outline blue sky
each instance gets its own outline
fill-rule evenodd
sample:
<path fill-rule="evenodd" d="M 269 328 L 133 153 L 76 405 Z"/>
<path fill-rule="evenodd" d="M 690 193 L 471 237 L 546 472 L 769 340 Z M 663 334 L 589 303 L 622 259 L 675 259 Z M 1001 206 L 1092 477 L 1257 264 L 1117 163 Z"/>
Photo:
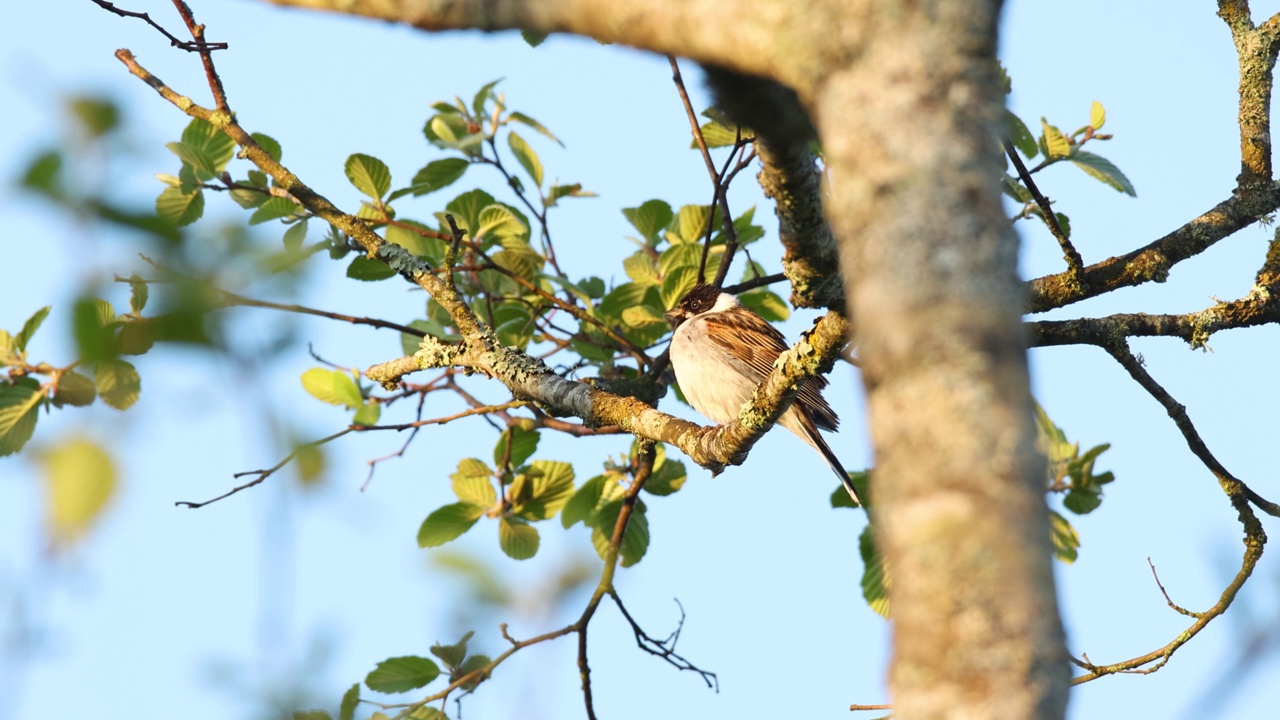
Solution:
<path fill-rule="evenodd" d="M 384 463 L 365 492 L 366 460 L 398 450 L 403 438 L 367 433 L 332 446 L 324 484 L 304 491 L 289 474 L 200 511 L 177 509 L 175 500 L 204 499 L 230 487 L 233 473 L 273 464 L 280 449 L 268 439 L 278 426 L 315 438 L 342 428 L 344 415 L 307 397 L 296 378 L 311 365 L 305 344 L 335 362 L 360 368 L 400 354 L 395 334 L 238 309 L 229 321 L 247 344 L 288 327 L 298 340 L 264 369 L 218 365 L 187 351 L 156 351 L 142 358 L 143 400 L 125 415 L 101 407 L 42 418 L 36 442 L 83 432 L 114 448 L 124 478 L 120 494 L 86 543 L 57 559 L 43 551 L 39 475 L 24 458 L 0 459 L 0 718 L 37 718 L 74 706 L 104 717 L 260 718 L 264 694 L 301 687 L 301 706 L 335 706 L 342 691 L 386 657 L 419 653 L 475 628 L 474 649 L 499 652 L 498 621 L 522 638 L 563 624 L 584 598 L 572 597 L 567 610 L 547 606 L 542 578 L 576 562 L 596 563 L 585 532 L 545 528 L 539 557 L 521 564 L 500 557 L 492 529 L 474 529 L 456 548 L 486 558 L 521 601 L 496 613 L 455 601 L 462 585 L 433 568 L 440 554 L 417 549 L 414 533 L 426 512 L 448 501 L 447 476 L 461 457 L 489 455 L 494 433 L 479 420 L 424 431 L 404 459 Z M 213 39 L 232 43 L 217 61 L 241 124 L 279 139 L 288 167 L 343 206 L 359 201 L 341 171 L 348 153 L 382 157 L 400 182 L 438 155 L 419 134 L 430 104 L 502 77 L 509 104 L 548 124 L 567 148 L 532 138 L 550 177 L 583 184 L 601 197 L 568 204 L 553 217 L 562 262 L 570 273 L 621 274 L 630 229 L 619 210 L 658 197 L 677 205 L 708 202 L 709 188 L 663 58 L 558 36 L 532 50 L 513 34 L 423 34 L 396 27 L 241 3 L 197 2 L 193 8 Z M 788 434 L 773 433 L 745 465 L 714 479 L 697 468 L 681 493 L 649 502 L 653 541 L 644 562 L 619 574 L 619 592 L 651 633 L 665 636 L 685 609 L 681 652 L 720 676 L 720 694 L 635 649 L 625 623 L 607 606 L 591 629 L 592 665 L 599 711 L 613 719 L 655 715 L 847 717 L 847 704 L 886 701 L 887 626 L 859 598 L 858 514 L 826 508 L 831 485 L 821 459 Z M 1074 241 L 1088 263 L 1148 243 L 1228 196 L 1238 169 L 1235 50 L 1211 3 L 1046 5 L 1007 3 L 1002 54 L 1015 84 L 1011 104 L 1031 125 L 1042 115 L 1066 129 L 1084 125 L 1093 99 L 1104 103 L 1114 140 L 1096 149 L 1124 170 L 1139 192 L 1130 199 L 1065 166 L 1043 172 L 1040 186 L 1071 218 Z M 1036 397 L 1074 441 L 1113 444 L 1099 464 L 1117 475 L 1100 511 L 1074 521 L 1083 543 L 1078 563 L 1056 568 L 1072 650 L 1100 663 L 1126 659 L 1163 645 L 1187 624 L 1166 606 L 1149 574 L 1149 556 L 1174 600 L 1193 609 L 1211 605 L 1239 562 L 1241 532 L 1229 504 L 1160 409 L 1101 350 L 1059 347 L 1032 353 Z M 22 3 L 0 34 L 0 176 L 13 177 L 34 151 L 64 136 L 61 100 L 67 93 L 104 92 L 124 106 L 131 156 L 84 180 L 109 184 L 115 196 L 147 205 L 160 189 L 152 174 L 178 167 L 162 143 L 177 138 L 187 119 L 126 73 L 111 53 L 123 46 L 179 91 L 203 98 L 200 65 L 142 25 L 80 3 Z M 1218 685 L 1252 634 L 1280 624 L 1274 550 L 1232 610 L 1153 675 L 1105 678 L 1073 691 L 1071 717 L 1254 718 L 1273 713 L 1280 666 L 1273 652 L 1230 672 L 1239 684 Z M 1271 412 L 1280 398 L 1271 376 L 1280 336 L 1274 326 L 1217 334 L 1206 353 L 1166 338 L 1133 342 L 1151 372 L 1185 405 L 1219 460 L 1265 496 L 1276 499 Z M 36 307 L 55 305 L 35 349 L 55 362 L 70 360 L 67 307 L 78 286 L 139 268 L 129 238 L 66 218 L 6 185 L 0 186 L 5 271 L 0 282 L 0 327 L 15 329 Z M 1250 227 L 1174 270 L 1167 283 L 1126 290 L 1050 314 L 1058 318 L 1126 311 L 1187 312 L 1247 293 L 1271 232 Z M 564 640 L 519 653 L 463 710 L 471 717 L 581 717 L 573 643 Z M 397 285 L 346 283 L 341 264 L 316 262 L 297 298 L 306 305 L 405 322 L 420 316 L 422 299 Z M 840 367 L 828 395 L 844 422 L 832 445 L 850 468 L 870 463 L 860 389 L 851 368 Z M 580 481 L 628 446 L 625 439 L 574 440 L 547 435 L 538 457 L 572 460 Z M 754 204 L 769 233 L 753 252 L 770 270 L 778 268 L 770 209 L 744 172 L 731 199 L 736 213 Z M 1026 276 L 1060 270 L 1057 248 L 1043 229 L 1023 222 Z M 126 4 L 179 27 L 167 1 Z M 477 184 L 497 194 L 501 183 L 473 169 L 458 190 Z M 210 203 L 212 220 L 243 217 L 230 203 Z M 799 312 L 783 329 L 793 338 L 813 317 Z M 696 107 L 711 102 L 688 70 Z M 1277 3 L 1256 3 L 1255 18 L 1280 9 Z M 501 400 L 499 387 L 478 385 L 485 398 Z M 277 243 L 272 226 L 261 227 L 262 243 Z M 411 213 L 437 210 L 431 195 Z"/>

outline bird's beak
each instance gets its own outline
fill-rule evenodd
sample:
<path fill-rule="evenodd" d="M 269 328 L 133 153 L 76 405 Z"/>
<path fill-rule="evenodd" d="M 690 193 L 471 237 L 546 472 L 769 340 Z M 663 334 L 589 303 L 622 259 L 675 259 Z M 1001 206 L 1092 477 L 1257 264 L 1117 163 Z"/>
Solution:
<path fill-rule="evenodd" d="M 685 319 L 685 312 L 678 307 L 670 310 L 665 313 L 664 316 L 673 329 L 677 328 Z"/>

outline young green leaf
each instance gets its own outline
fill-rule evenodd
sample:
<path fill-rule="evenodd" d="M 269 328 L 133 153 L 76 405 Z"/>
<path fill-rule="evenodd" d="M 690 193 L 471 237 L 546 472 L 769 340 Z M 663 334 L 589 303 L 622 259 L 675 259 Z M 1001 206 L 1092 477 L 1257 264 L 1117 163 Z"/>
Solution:
<path fill-rule="evenodd" d="M 298 252 L 301 248 L 306 236 L 307 228 L 307 220 L 303 220 L 290 226 L 286 231 L 283 237 L 283 245 L 286 251 L 293 253 Z"/>
<path fill-rule="evenodd" d="M 512 121 L 521 123 L 533 129 L 543 135 L 554 141 L 562 147 L 565 146 L 550 130 L 534 119 L 520 112 L 513 112 L 507 117 Z"/>
<path fill-rule="evenodd" d="M 453 491 L 460 501 L 467 504 L 480 507 L 493 507 L 497 501 L 497 496 L 493 484 L 493 471 L 482 461 L 472 458 L 465 458 L 459 462 L 457 470 L 451 477 Z"/>
<path fill-rule="evenodd" d="M 546 460 L 535 460 L 531 463 L 527 476 L 533 481 L 529 500 L 514 510 L 520 517 L 529 520 L 544 520 L 553 517 L 562 509 L 574 494 L 574 472 L 572 466 L 566 462 Z"/>
<path fill-rule="evenodd" d="M 136 402 L 140 394 L 140 377 L 136 369 L 131 363 L 121 360 L 104 360 L 96 364 L 94 371 L 95 376 L 94 380 L 99 395 L 108 406 L 121 411 L 128 409 Z"/>
<path fill-rule="evenodd" d="M 300 207 L 289 198 L 273 197 L 260 204 L 248 221 L 250 225 L 256 225 L 282 218 L 293 216 L 300 212 Z"/>
<path fill-rule="evenodd" d="M 695 243 L 700 241 L 707 229 L 712 210 L 710 205 L 687 205 L 680 208 L 675 220 L 669 228 L 675 232 L 680 242 Z"/>
<path fill-rule="evenodd" d="M 1006 128 L 1010 139 L 1016 149 L 1029 159 L 1035 157 L 1038 153 L 1038 147 L 1035 139 L 1026 125 L 1017 115 L 1006 109 L 1005 116 Z"/>
<path fill-rule="evenodd" d="M 486 507 L 461 502 L 446 505 L 432 512 L 422 523 L 417 538 L 420 547 L 437 547 L 457 538 L 471 528 L 486 511 Z"/>
<path fill-rule="evenodd" d="M 439 667 L 430 659 L 417 656 L 407 656 L 387 659 L 377 664 L 376 668 L 366 676 L 365 683 L 372 690 L 385 693 L 399 693 L 423 687 L 437 678 L 440 674 Z"/>
<path fill-rule="evenodd" d="M 12 385 L 0 382 L 0 457 L 16 453 L 30 440 L 38 418 L 38 410 L 43 393 L 39 389 L 16 384 Z"/>
<path fill-rule="evenodd" d="M 669 204 L 662 200 L 650 200 L 635 208 L 623 208 L 622 213 L 650 246 L 655 246 L 660 242 L 661 232 L 671 224 L 674 214 Z"/>
<path fill-rule="evenodd" d="M 659 461 L 655 459 L 655 467 L 651 476 L 645 484 L 642 490 L 657 496 L 665 496 L 673 494 L 681 488 L 687 479 L 687 471 L 682 461 L 666 458 Z"/>
<path fill-rule="evenodd" d="M 279 143 L 272 137 L 260 132 L 255 132 L 250 135 L 272 158 L 278 162 L 282 160 L 282 149 Z"/>
<path fill-rule="evenodd" d="M 72 369 L 59 374 L 53 401 L 56 405 L 88 406 L 97 398 L 97 391 L 93 381 Z"/>
<path fill-rule="evenodd" d="M 155 207 L 156 215 L 163 220 L 179 227 L 189 225 L 202 217 L 205 203 L 203 193 L 199 188 L 185 193 L 178 187 L 166 187 L 156 199 Z"/>
<path fill-rule="evenodd" d="M 346 271 L 346 276 L 351 279 L 368 282 L 385 280 L 397 275 L 396 271 L 384 263 L 377 260 L 371 259 L 364 255 L 358 255 L 353 258 Z"/>
<path fill-rule="evenodd" d="M 864 571 L 860 582 L 864 598 L 872 610 L 883 617 L 888 618 L 890 610 L 888 591 L 890 584 L 890 576 L 875 546 L 870 526 L 864 527 L 859 539 L 859 549 L 864 565 Z"/>
<path fill-rule="evenodd" d="M 1049 124 L 1046 119 L 1042 118 L 1042 126 L 1044 147 L 1049 158 L 1058 158 L 1067 157 L 1071 152 L 1071 145 L 1064 134 L 1055 126 Z"/>
<path fill-rule="evenodd" d="M 628 521 L 619 550 L 620 563 L 624 567 L 629 567 L 640 561 L 646 553 L 650 540 L 649 530 L 644 503 L 638 500 Z M 607 503 L 597 511 L 595 524 L 591 538 L 594 548 L 602 559 L 606 558 L 610 550 L 609 546 L 623 502 L 619 499 Z"/>
<path fill-rule="evenodd" d="M 471 164 L 464 158 L 446 158 L 430 162 L 416 173 L 411 182 L 412 191 L 415 196 L 420 196 L 444 188 L 460 179 Z"/>
<path fill-rule="evenodd" d="M 322 402 L 354 409 L 364 405 L 364 400 L 359 389 L 349 374 L 343 371 L 320 368 L 313 368 L 304 372 L 301 377 L 302 386 L 311 395 Z"/>
<path fill-rule="evenodd" d="M 1091 105 L 1090 118 L 1090 127 L 1096 131 L 1101 129 L 1105 123 L 1106 115 L 1103 105 L 1097 101 L 1093 101 Z"/>
<path fill-rule="evenodd" d="M 589 526 L 594 524 L 595 513 L 604 493 L 606 483 L 613 481 L 610 476 L 602 474 L 592 478 L 581 485 L 564 506 L 561 513 L 562 526 L 567 529 L 579 522 L 584 522 Z"/>
<path fill-rule="evenodd" d="M 738 137 L 738 131 L 736 127 L 730 127 L 716 120 L 712 120 L 702 125 L 700 129 L 707 148 L 715 148 L 735 145 Z M 696 139 L 690 141 L 690 147 L 694 149 L 699 148 Z"/>
<path fill-rule="evenodd" d="M 370 427 L 376 425 L 380 417 L 381 404 L 374 402 L 366 402 L 357 408 L 352 419 L 352 424 L 358 426 Z"/>
<path fill-rule="evenodd" d="M 521 33 L 522 39 L 531 47 L 535 48 L 539 46 L 545 41 L 548 36 L 548 33 L 540 33 L 526 30 L 522 30 Z"/>
<path fill-rule="evenodd" d="M 1050 517 L 1051 537 L 1055 557 L 1064 563 L 1071 564 L 1078 558 L 1078 550 L 1080 546 L 1080 540 L 1078 534 L 1065 517 L 1055 511 L 1050 510 Z"/>
<path fill-rule="evenodd" d="M 1087 151 L 1077 151 L 1070 156 L 1070 161 L 1090 176 L 1127 195 L 1136 197 L 1136 192 L 1133 185 L 1121 171 L 1107 159 Z"/>
<path fill-rule="evenodd" d="M 349 156 L 344 165 L 344 172 L 354 187 L 366 195 L 376 200 L 381 199 L 390 189 L 392 179 L 390 171 L 386 164 L 378 158 L 363 154 L 357 153 Z"/>
<path fill-rule="evenodd" d="M 39 459 L 44 469 L 48 499 L 48 532 L 54 544 L 65 545 L 80 539 L 100 515 L 115 492 L 116 475 L 112 458 L 97 444 L 85 438 L 75 438 L 64 441 L 40 454 Z"/>
<path fill-rule="evenodd" d="M 338 720 L 354 720 L 355 711 L 358 706 L 360 698 L 360 687 L 359 683 L 355 683 L 345 692 L 342 698 L 339 710 Z"/>
<path fill-rule="evenodd" d="M 537 552 L 540 542 L 539 534 L 536 528 L 517 518 L 503 517 L 499 525 L 499 541 L 502 551 L 512 559 L 521 560 L 532 558 Z"/>
<path fill-rule="evenodd" d="M 25 350 L 30 340 L 38 330 L 48 315 L 51 310 L 51 306 L 46 306 L 36 311 L 30 318 L 28 318 L 25 322 L 21 330 L 14 339 L 14 344 L 18 350 Z"/>
<path fill-rule="evenodd" d="M 511 150 L 520 164 L 533 180 L 536 187 L 540 188 L 543 182 L 543 167 L 537 154 L 527 142 L 513 130 L 508 137 L 508 142 Z"/>
<path fill-rule="evenodd" d="M 222 172 L 234 154 L 236 144 L 231 138 L 209 122 L 197 118 L 192 120 L 184 130 L 181 139 L 182 144 L 188 147 L 197 148 L 209 162 L 208 169 L 211 175 L 216 176 Z"/>
<path fill-rule="evenodd" d="M 665 309 L 673 308 L 698 282 L 698 269 L 696 265 L 677 267 L 665 276 L 660 293 L 661 301 Z M 709 267 L 707 272 L 709 276 L 714 273 L 714 269 Z"/>
<path fill-rule="evenodd" d="M 790 315 L 790 309 L 785 300 L 773 292 L 763 289 L 757 289 L 737 296 L 743 306 L 747 307 L 771 322 L 778 322 L 788 319 Z"/>
<path fill-rule="evenodd" d="M 512 426 L 503 431 L 494 447 L 493 456 L 496 467 L 503 467 L 508 461 L 511 467 L 518 467 L 524 464 L 535 452 L 541 437 L 536 429 L 528 429 L 518 426 Z"/>
<path fill-rule="evenodd" d="M 449 645 L 436 644 L 430 647 L 431 654 L 438 658 L 447 666 L 451 668 L 455 668 L 459 666 L 464 662 L 466 655 L 467 643 L 474 636 L 474 631 L 468 631 L 457 644 Z"/>

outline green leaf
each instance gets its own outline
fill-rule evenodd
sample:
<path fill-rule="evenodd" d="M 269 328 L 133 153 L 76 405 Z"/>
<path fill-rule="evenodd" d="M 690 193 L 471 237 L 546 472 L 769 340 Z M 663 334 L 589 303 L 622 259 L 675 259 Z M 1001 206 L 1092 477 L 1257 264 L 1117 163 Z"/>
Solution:
<path fill-rule="evenodd" d="M 86 96 L 80 96 L 71 99 L 69 106 L 70 111 L 76 118 L 83 129 L 92 137 L 102 137 L 118 126 L 119 112 L 117 107 L 110 99 Z"/>
<path fill-rule="evenodd" d="M 166 148 L 180 158 L 185 165 L 190 167 L 199 180 L 209 180 L 218 176 L 219 172 L 213 160 L 201 147 L 182 142 L 171 142 L 166 144 Z"/>
<path fill-rule="evenodd" d="M 561 185 L 554 181 L 545 198 L 545 202 L 546 207 L 551 207 L 556 205 L 558 200 L 565 197 L 597 197 L 596 193 L 583 190 L 581 183 L 574 183 L 566 185 Z"/>
<path fill-rule="evenodd" d="M 1136 197 L 1136 192 L 1132 184 L 1124 174 L 1113 164 L 1108 160 L 1090 152 L 1078 150 L 1069 157 L 1070 161 L 1090 176 L 1127 195 Z"/>
<path fill-rule="evenodd" d="M 477 216 L 478 226 L 472 233 L 472 240 L 478 240 L 486 236 L 505 237 L 520 237 L 527 236 L 529 231 L 527 224 L 508 206 L 496 203 L 483 208 Z"/>
<path fill-rule="evenodd" d="M 116 339 L 114 333 L 115 314 L 111 304 L 104 300 L 92 298 L 80 298 L 73 307 L 73 330 L 81 360 L 85 362 L 93 362 L 114 357 L 117 353 Z"/>
<path fill-rule="evenodd" d="M 56 198 L 62 197 L 63 193 L 61 186 L 61 172 L 63 160 L 61 155 L 55 151 L 45 151 L 37 156 L 31 161 L 21 179 L 21 185 L 30 190 L 41 193 L 49 197 Z"/>
<path fill-rule="evenodd" d="M 1090 126 L 1096 131 L 1101 129 L 1105 123 L 1106 115 L 1103 105 L 1097 101 L 1093 101 L 1091 105 L 1090 118 Z"/>
<path fill-rule="evenodd" d="M 644 491 L 657 496 L 665 496 L 673 494 L 681 488 L 687 479 L 687 471 L 683 462 L 665 457 L 665 451 L 661 449 L 663 445 L 658 445 L 662 454 L 655 461 L 655 467 L 651 476 L 643 487 Z"/>
<path fill-rule="evenodd" d="M 533 180 L 536 187 L 541 187 L 543 180 L 543 167 L 537 154 L 521 136 L 512 130 L 507 138 L 511 151 L 524 169 Z"/>
<path fill-rule="evenodd" d="M 466 658 L 467 643 L 474 635 L 474 631 L 468 631 L 457 644 L 449 645 L 436 644 L 430 647 L 431 654 L 441 660 L 447 666 L 451 668 L 459 667 L 463 663 Z"/>
<path fill-rule="evenodd" d="M 129 279 L 131 291 L 130 298 L 130 309 L 135 314 L 141 313 L 145 308 L 149 298 L 149 287 L 147 283 L 135 273 Z"/>
<path fill-rule="evenodd" d="M 693 243 L 700 241 L 707 230 L 709 220 L 713 209 L 708 205 L 687 205 L 681 207 L 671 228 L 682 242 Z"/>
<path fill-rule="evenodd" d="M 311 710 L 294 710 L 291 715 L 291 720 L 332 720 L 331 715 L 326 711 L 322 709 L 315 709 Z"/>
<path fill-rule="evenodd" d="M 640 250 L 624 259 L 623 264 L 624 271 L 632 281 L 642 286 L 657 285 L 660 281 L 657 264 L 652 256 L 644 250 Z"/>
<path fill-rule="evenodd" d="M 354 683 L 343 695 L 340 706 L 338 720 L 354 720 L 355 711 L 358 706 L 360 698 L 360 683 Z"/>
<path fill-rule="evenodd" d="M 43 395 L 39 389 L 0 382 L 0 457 L 16 453 L 28 442 L 32 435 L 38 418 L 38 408 Z"/>
<path fill-rule="evenodd" d="M 293 253 L 298 252 L 301 248 L 306 236 L 307 230 L 307 220 L 303 220 L 290 226 L 286 231 L 283 237 L 283 245 L 286 251 Z"/>
<path fill-rule="evenodd" d="M 465 158 L 447 158 L 430 162 L 416 173 L 411 182 L 414 196 L 420 196 L 443 188 L 454 183 L 464 175 L 470 164 Z"/>
<path fill-rule="evenodd" d="M 234 155 L 236 144 L 231 138 L 211 123 L 195 117 L 182 132 L 181 143 L 185 146 L 198 149 L 209 162 L 208 169 L 213 176 L 220 174 Z"/>
<path fill-rule="evenodd" d="M 479 654 L 475 654 L 465 659 L 461 666 L 458 669 L 455 677 L 460 678 L 489 665 L 493 661 L 487 655 Z M 484 679 L 490 675 L 486 672 L 467 682 L 463 683 L 462 689 L 473 689 Z"/>
<path fill-rule="evenodd" d="M 737 127 L 731 127 L 714 120 L 704 123 L 700 128 L 705 142 L 708 148 L 715 148 L 735 145 L 738 137 Z M 695 138 L 690 144 L 691 148 L 697 149 L 698 145 Z"/>
<path fill-rule="evenodd" d="M 521 35 L 524 41 L 531 47 L 535 48 L 539 46 L 545 41 L 548 36 L 548 33 L 542 33 L 525 30 L 521 30 Z"/>
<path fill-rule="evenodd" d="M 694 266 L 683 266 L 675 269 L 664 278 L 660 296 L 665 309 L 672 309 L 698 282 L 698 268 Z"/>
<path fill-rule="evenodd" d="M 537 552 L 540 542 L 539 534 L 536 528 L 519 519 L 507 517 L 502 517 L 499 526 L 499 541 L 502 551 L 512 559 L 521 560 L 532 558 Z"/>
<path fill-rule="evenodd" d="M 14 340 L 17 349 L 21 350 L 25 350 L 29 342 L 47 317 L 51 309 L 51 306 L 46 306 L 36 311 L 30 318 L 28 318 L 25 322 L 21 330 Z"/>
<path fill-rule="evenodd" d="M 654 325 L 661 325 L 666 323 L 665 318 L 654 309 L 647 305 L 638 305 L 625 308 L 622 312 L 622 320 L 628 327 L 635 328 L 642 328 Z"/>
<path fill-rule="evenodd" d="M 363 255 L 356 255 L 347 268 L 346 277 L 361 281 L 379 281 L 388 279 L 397 275 L 396 271 L 386 264 Z"/>
<path fill-rule="evenodd" d="M 527 115 L 519 112 L 513 112 L 507 117 L 512 121 L 518 122 L 523 124 L 554 141 L 562 147 L 565 145 L 548 129 L 540 123 Z"/>
<path fill-rule="evenodd" d="M 87 406 L 93 403 L 97 396 L 97 390 L 92 380 L 73 370 L 62 372 L 59 377 L 53 400 L 56 405 L 64 404 L 78 407 Z"/>
<path fill-rule="evenodd" d="M 1046 119 L 1042 118 L 1042 123 L 1044 147 L 1049 158 L 1064 158 L 1071 154 L 1072 147 L 1063 133 L 1055 126 L 1049 124 Z"/>
<path fill-rule="evenodd" d="M 364 400 L 359 389 L 349 374 L 343 371 L 323 368 L 313 368 L 304 372 L 301 377 L 302 386 L 311 395 L 322 402 L 354 409 L 364 405 Z"/>
<path fill-rule="evenodd" d="M 386 164 L 378 158 L 363 154 L 357 153 L 349 156 L 344 165 L 345 174 L 353 185 L 364 194 L 376 200 L 381 199 L 390 189 L 392 179 L 390 171 Z"/>
<path fill-rule="evenodd" d="M 446 205 L 446 212 L 452 214 L 460 228 L 468 231 L 469 235 L 474 239 L 476 230 L 479 226 L 479 217 L 482 209 L 495 204 L 494 198 L 483 190 L 475 189 L 457 196 Z M 448 227 L 442 215 L 440 215 L 441 227 Z"/>
<path fill-rule="evenodd" d="M 437 547 L 457 538 L 471 528 L 488 508 L 461 502 L 443 506 L 432 512 L 423 522 L 419 530 L 417 538 L 420 547 Z"/>
<path fill-rule="evenodd" d="M 121 360 L 105 360 L 95 365 L 95 383 L 99 395 L 108 406 L 121 411 L 128 409 L 136 402 L 140 394 L 140 377 L 136 369 L 131 363 Z"/>
<path fill-rule="evenodd" d="M 449 720 L 447 715 L 436 707 L 424 705 L 413 710 L 406 718 L 406 720 Z"/>
<path fill-rule="evenodd" d="M 380 417 L 381 404 L 374 402 L 366 402 L 358 408 L 354 414 L 352 420 L 352 425 L 368 427 L 376 425 Z"/>
<path fill-rule="evenodd" d="M 451 477 L 453 491 L 460 501 L 469 505 L 488 508 L 494 506 L 497 502 L 497 496 L 493 484 L 493 471 L 482 461 L 472 458 L 467 458 L 460 461 L 457 470 Z"/>
<path fill-rule="evenodd" d="M 526 244 L 521 243 L 513 247 L 501 250 L 495 253 L 491 257 L 495 264 L 512 272 L 525 279 L 530 280 L 541 271 L 545 264 L 544 258 L 536 251 Z M 526 310 L 525 314 L 528 315 L 527 308 L 521 308 Z"/>
<path fill-rule="evenodd" d="M 1038 147 L 1035 139 L 1026 125 L 1017 115 L 1006 109 L 1005 114 L 1006 126 L 1009 137 L 1015 148 L 1027 158 L 1034 158 L 1038 153 Z"/>
<path fill-rule="evenodd" d="M 1102 501 L 1100 490 L 1092 488 L 1076 489 L 1072 488 L 1066 495 L 1063 500 L 1064 507 L 1079 515 L 1088 514 L 1099 507 Z"/>
<path fill-rule="evenodd" d="M 365 683 L 372 690 L 385 693 L 399 693 L 423 687 L 431 682 L 440 675 L 439 667 L 430 659 L 417 656 L 406 656 L 387 659 L 377 664 L 376 668 L 366 676 Z"/>
<path fill-rule="evenodd" d="M 778 295 L 770 291 L 762 289 L 757 289 L 742 294 L 737 297 L 742 304 L 771 322 L 779 322 L 788 319 L 790 315 L 790 309 L 786 302 Z"/>
<path fill-rule="evenodd" d="M 1050 510 L 1050 516 L 1051 536 L 1055 557 L 1064 563 L 1071 564 L 1078 558 L 1078 550 L 1080 546 L 1079 536 L 1068 520 L 1056 511 Z"/>
<path fill-rule="evenodd" d="M 440 323 L 426 319 L 409 322 L 409 327 L 420 330 L 430 336 L 441 338 L 448 337 L 448 333 Z M 422 338 L 411 334 L 401 333 L 400 338 L 405 355 L 412 355 L 418 351 Z"/>
<path fill-rule="evenodd" d="M 755 207 L 753 206 L 733 221 L 733 225 L 739 242 L 743 246 L 754 242 L 762 238 L 765 234 L 762 226 L 754 225 L 753 220 Z"/>
<path fill-rule="evenodd" d="M 503 467 L 508 458 L 506 453 L 510 452 L 509 462 L 511 467 L 518 467 L 526 462 L 535 452 L 539 442 L 540 436 L 537 430 L 524 428 L 519 426 L 512 426 L 503 431 L 494 447 L 493 456 L 496 467 Z"/>
<path fill-rule="evenodd" d="M 280 162 L 282 158 L 282 149 L 279 143 L 272 137 L 260 132 L 250 134 L 254 141 L 276 161 Z"/>
<path fill-rule="evenodd" d="M 637 501 L 629 519 L 619 550 L 620 563 L 624 567 L 629 567 L 640 561 L 646 553 L 650 538 L 645 506 L 642 501 Z M 610 543 L 622 505 L 622 500 L 615 500 L 606 504 L 597 511 L 596 524 L 593 528 L 591 540 L 599 556 L 603 559 L 608 555 Z"/>
<path fill-rule="evenodd" d="M 248 225 L 258 225 L 269 221 L 292 216 L 299 214 L 301 208 L 289 198 L 273 197 L 264 201 L 250 217 Z"/>
<path fill-rule="evenodd" d="M 588 525 L 593 524 L 595 513 L 604 493 L 606 483 L 611 480 L 610 476 L 602 474 L 592 478 L 581 485 L 564 506 L 561 513 L 562 526 L 567 529 L 579 522 L 584 522 Z"/>
<path fill-rule="evenodd" d="M 472 102 L 472 107 L 475 117 L 480 118 L 485 117 L 485 104 L 493 95 L 493 88 L 504 79 L 500 78 L 484 85 L 475 95 Z"/>
<path fill-rule="evenodd" d="M 650 200 L 635 208 L 625 208 L 621 211 L 627 219 L 649 245 L 656 246 L 661 238 L 661 233 L 671 222 L 674 216 L 670 205 L 663 200 Z"/>
<path fill-rule="evenodd" d="M 889 618 L 890 606 L 888 591 L 890 584 L 890 576 L 883 564 L 881 555 L 877 552 L 870 526 L 864 527 L 859 539 L 859 551 L 865 566 L 861 581 L 863 597 L 873 611 L 885 618 Z"/>
<path fill-rule="evenodd" d="M 574 494 L 574 480 L 575 476 L 572 466 L 566 462 L 546 460 L 533 460 L 527 474 L 532 480 L 530 499 L 514 511 L 522 518 L 530 520 L 544 520 L 556 516 Z"/>
<path fill-rule="evenodd" d="M 202 190 L 198 189 L 185 193 L 179 187 L 166 187 L 156 199 L 155 207 L 156 215 L 163 220 L 179 227 L 187 226 L 199 219 L 203 214 L 205 203 Z"/>
<path fill-rule="evenodd" d="M 72 438 L 40 453 L 39 459 L 44 470 L 48 500 L 48 530 L 51 540 L 60 545 L 68 544 L 81 538 L 101 514 L 115 493 L 117 476 L 111 456 L 94 442 L 84 438 Z"/>

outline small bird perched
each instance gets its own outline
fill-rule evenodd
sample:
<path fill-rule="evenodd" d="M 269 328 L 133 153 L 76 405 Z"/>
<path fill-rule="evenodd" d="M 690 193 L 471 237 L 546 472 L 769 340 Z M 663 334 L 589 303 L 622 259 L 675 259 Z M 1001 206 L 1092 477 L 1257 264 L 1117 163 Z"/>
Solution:
<path fill-rule="evenodd" d="M 726 424 L 736 420 L 742 406 L 771 371 L 776 360 L 788 346 L 782 334 L 762 317 L 741 305 L 737 298 L 710 285 L 696 285 L 665 317 L 674 329 L 669 348 L 671 362 L 684 396 L 697 411 L 718 424 Z M 792 405 L 777 421 L 818 451 L 837 475 L 856 504 L 862 504 L 848 475 L 817 429 L 836 431 L 839 419 L 820 393 L 827 384 L 826 379 L 816 375 L 805 382 Z"/>

